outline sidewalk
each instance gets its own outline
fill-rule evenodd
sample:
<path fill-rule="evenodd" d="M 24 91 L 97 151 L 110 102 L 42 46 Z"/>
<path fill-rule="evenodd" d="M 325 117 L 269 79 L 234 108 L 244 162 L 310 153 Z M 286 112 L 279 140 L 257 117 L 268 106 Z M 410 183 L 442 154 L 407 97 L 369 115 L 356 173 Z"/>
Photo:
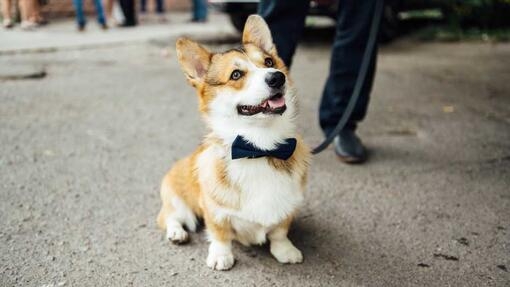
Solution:
<path fill-rule="evenodd" d="M 101 30 L 92 17 L 89 17 L 89 21 L 85 32 L 78 32 L 73 18 L 51 22 L 49 25 L 30 31 L 25 31 L 20 29 L 19 25 L 10 30 L 0 29 L 0 55 L 5 54 L 36 52 L 44 52 L 69 49 L 84 49 L 94 47 L 113 45 L 118 45 L 133 42 L 141 42 L 157 38 L 159 39 L 172 38 L 183 35 L 231 34 L 235 32 L 227 17 L 221 14 L 212 14 L 209 22 L 202 24 L 191 23 L 187 22 L 190 17 L 189 13 L 169 13 L 167 17 L 169 21 L 163 24 L 144 23 L 132 28 L 125 28 L 113 27 L 105 31 Z"/>

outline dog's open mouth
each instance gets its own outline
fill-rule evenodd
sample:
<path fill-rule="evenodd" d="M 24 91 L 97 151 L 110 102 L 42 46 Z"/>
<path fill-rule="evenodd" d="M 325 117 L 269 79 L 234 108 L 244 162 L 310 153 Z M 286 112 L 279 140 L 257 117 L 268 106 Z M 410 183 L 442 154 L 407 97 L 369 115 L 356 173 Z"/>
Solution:
<path fill-rule="evenodd" d="M 280 115 L 284 113 L 286 109 L 285 99 L 282 93 L 278 93 L 265 100 L 260 104 L 255 106 L 249 105 L 241 105 L 237 106 L 238 114 L 247 116 L 251 116 L 259 113 L 270 114 L 276 114 Z"/>

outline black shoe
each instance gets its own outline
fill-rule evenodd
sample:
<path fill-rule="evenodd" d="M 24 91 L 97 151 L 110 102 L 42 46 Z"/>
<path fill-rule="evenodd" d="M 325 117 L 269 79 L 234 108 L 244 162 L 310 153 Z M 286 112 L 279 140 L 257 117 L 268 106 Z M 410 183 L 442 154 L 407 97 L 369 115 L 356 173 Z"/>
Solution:
<path fill-rule="evenodd" d="M 207 19 L 205 18 L 193 18 L 188 21 L 191 23 L 206 23 L 207 21 Z"/>
<path fill-rule="evenodd" d="M 121 24 L 120 23 L 119 27 L 132 27 L 136 26 L 136 22 L 125 22 Z"/>
<path fill-rule="evenodd" d="M 367 152 L 361 141 L 354 131 L 346 129 L 341 131 L 339 135 L 335 137 L 334 142 L 335 152 L 341 161 L 352 164 L 365 162 L 367 158 Z"/>

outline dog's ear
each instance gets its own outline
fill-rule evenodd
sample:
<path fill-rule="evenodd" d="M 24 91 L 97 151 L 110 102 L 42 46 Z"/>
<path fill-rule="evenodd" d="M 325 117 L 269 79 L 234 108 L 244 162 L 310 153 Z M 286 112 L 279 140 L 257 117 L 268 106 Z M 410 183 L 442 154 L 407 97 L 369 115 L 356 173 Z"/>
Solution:
<path fill-rule="evenodd" d="M 186 38 L 179 38 L 176 43 L 177 56 L 181 66 L 188 81 L 193 87 L 197 87 L 203 83 L 205 79 L 206 74 L 210 64 L 211 56 L 212 55 L 208 50 L 197 43 Z"/>
<path fill-rule="evenodd" d="M 243 44 L 247 44 L 250 43 L 255 45 L 265 51 L 269 53 L 275 53 L 275 49 L 271 33 L 268 26 L 263 18 L 258 15 L 250 15 L 247 20 L 244 28 L 242 40 Z"/>

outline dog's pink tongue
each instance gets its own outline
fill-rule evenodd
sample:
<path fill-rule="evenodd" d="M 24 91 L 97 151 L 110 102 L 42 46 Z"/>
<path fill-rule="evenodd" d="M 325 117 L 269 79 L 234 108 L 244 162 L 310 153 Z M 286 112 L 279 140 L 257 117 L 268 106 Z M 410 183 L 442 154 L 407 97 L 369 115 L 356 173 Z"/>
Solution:
<path fill-rule="evenodd" d="M 283 96 L 275 99 L 270 99 L 269 98 L 268 103 L 270 107 L 271 108 L 279 108 L 284 106 L 285 104 L 285 100 Z"/>

